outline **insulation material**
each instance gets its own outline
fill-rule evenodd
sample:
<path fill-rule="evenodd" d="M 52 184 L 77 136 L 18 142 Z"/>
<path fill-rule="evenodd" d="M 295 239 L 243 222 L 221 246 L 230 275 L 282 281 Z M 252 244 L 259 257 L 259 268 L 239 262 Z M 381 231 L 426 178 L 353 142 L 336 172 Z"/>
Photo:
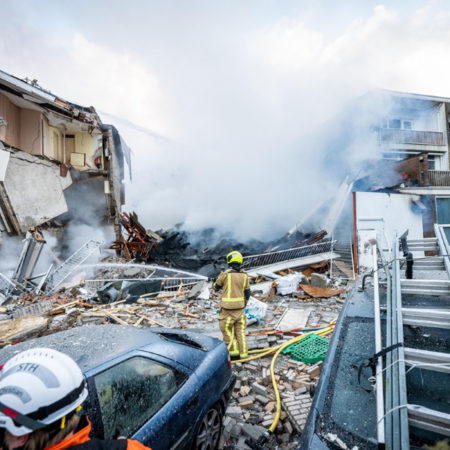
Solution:
<path fill-rule="evenodd" d="M 282 295 L 287 295 L 297 291 L 300 283 L 307 278 L 300 272 L 298 273 L 290 274 L 280 278 L 277 282 L 277 294 Z"/>
<path fill-rule="evenodd" d="M 299 286 L 309 295 L 315 298 L 327 298 L 335 296 L 345 292 L 345 289 L 325 288 L 320 288 L 308 285 L 303 285 L 303 284 Z"/>
<path fill-rule="evenodd" d="M 287 309 L 281 317 L 277 323 L 274 328 L 277 330 L 288 330 L 297 328 L 301 328 L 305 327 L 308 321 L 311 310 L 310 308 L 306 309 Z"/>

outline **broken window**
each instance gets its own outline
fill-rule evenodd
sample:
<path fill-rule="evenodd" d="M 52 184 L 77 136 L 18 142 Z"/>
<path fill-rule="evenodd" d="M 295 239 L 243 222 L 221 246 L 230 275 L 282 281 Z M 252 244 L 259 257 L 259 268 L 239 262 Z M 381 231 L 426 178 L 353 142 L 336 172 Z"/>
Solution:
<path fill-rule="evenodd" d="M 111 368 L 94 377 L 103 419 L 105 439 L 110 439 L 122 436 L 128 437 L 165 403 L 169 400 L 185 380 L 185 375 L 158 362 L 142 357 L 134 357 Z"/>

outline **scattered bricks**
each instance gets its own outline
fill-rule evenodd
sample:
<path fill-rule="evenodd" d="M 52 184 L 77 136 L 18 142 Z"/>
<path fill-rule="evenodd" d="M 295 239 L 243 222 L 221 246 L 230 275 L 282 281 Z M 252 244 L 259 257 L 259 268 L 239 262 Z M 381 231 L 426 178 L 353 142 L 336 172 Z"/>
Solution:
<path fill-rule="evenodd" d="M 245 440 L 248 438 L 244 436 L 241 436 L 236 444 L 235 449 L 238 450 L 251 450 L 250 447 L 249 447 L 245 444 Z"/>
<path fill-rule="evenodd" d="M 251 389 L 249 386 L 243 386 L 240 391 L 239 394 L 242 396 L 246 396 L 250 393 Z"/>
<path fill-rule="evenodd" d="M 294 390 L 293 388 L 289 383 L 285 382 L 284 381 L 283 385 L 289 392 L 293 392 Z"/>
<path fill-rule="evenodd" d="M 238 423 L 237 423 L 233 425 L 230 432 L 230 436 L 236 438 L 236 439 L 239 438 L 242 433 L 242 425 Z"/>
<path fill-rule="evenodd" d="M 306 392 L 307 390 L 308 389 L 304 386 L 301 386 L 303 387 L 299 388 L 296 390 L 294 392 L 295 395 L 300 395 Z"/>
<path fill-rule="evenodd" d="M 260 349 L 269 348 L 270 346 L 271 345 L 267 342 L 260 342 L 258 345 L 258 349 Z"/>
<path fill-rule="evenodd" d="M 268 413 L 270 413 L 274 410 L 276 403 L 274 402 L 269 402 L 265 407 L 265 411 Z"/>
<path fill-rule="evenodd" d="M 247 421 L 248 421 L 248 418 L 249 420 L 251 414 L 249 413 L 245 413 L 244 416 L 244 420 Z"/>
<path fill-rule="evenodd" d="M 247 424 L 243 424 L 242 428 L 242 432 L 245 436 L 246 435 L 252 439 L 256 442 L 257 442 L 262 435 L 266 432 L 265 428 L 262 427 L 257 425 L 254 425 L 246 423 Z"/>
<path fill-rule="evenodd" d="M 256 395 L 255 398 L 257 401 L 263 405 L 267 405 L 269 403 L 269 399 L 268 399 L 265 397 L 260 395 Z"/>
<path fill-rule="evenodd" d="M 239 391 L 241 388 L 241 381 L 239 380 L 237 380 L 234 387 L 234 391 Z"/>
<path fill-rule="evenodd" d="M 238 399 L 238 403 L 241 404 L 245 402 L 251 401 L 252 402 L 256 399 L 252 396 L 244 396 L 246 397 L 242 397 Z"/>
<path fill-rule="evenodd" d="M 242 410 L 245 410 L 254 404 L 253 403 L 252 401 L 245 401 L 247 402 L 240 403 L 239 406 Z"/>
<path fill-rule="evenodd" d="M 253 393 L 262 396 L 267 396 L 267 389 L 264 387 L 255 382 L 251 386 Z"/>
<path fill-rule="evenodd" d="M 290 435 L 287 433 L 283 434 L 282 433 L 281 438 L 282 442 L 287 443 L 288 443 L 290 439 Z"/>
<path fill-rule="evenodd" d="M 262 426 L 266 428 L 272 425 L 273 421 L 273 419 L 269 419 L 271 420 L 267 420 L 262 423 Z"/>
<path fill-rule="evenodd" d="M 267 335 L 257 335 L 256 337 L 257 341 L 261 341 L 268 340 L 268 339 Z"/>
<path fill-rule="evenodd" d="M 307 370 L 307 374 L 312 378 L 319 376 L 321 371 L 321 365 L 317 364 L 316 364 L 312 366 Z"/>
<path fill-rule="evenodd" d="M 258 371 L 258 367 L 254 365 L 250 364 L 244 364 L 244 368 L 248 371 L 251 372 L 255 373 L 254 372 Z"/>
<path fill-rule="evenodd" d="M 292 434 L 293 432 L 293 428 L 289 421 L 287 421 L 284 423 L 284 427 L 286 431 L 288 434 Z"/>
<path fill-rule="evenodd" d="M 282 411 L 281 410 L 280 416 L 280 420 L 281 420 L 283 421 L 287 416 L 286 412 Z"/>
<path fill-rule="evenodd" d="M 278 385 L 278 389 L 280 392 L 284 392 L 286 388 L 284 388 L 286 387 L 282 385 Z"/>
<path fill-rule="evenodd" d="M 227 424 L 224 428 L 223 433 L 225 437 L 226 440 L 229 440 L 231 436 L 230 434 L 232 429 L 237 422 L 236 421 L 236 420 L 230 418 L 229 422 Z"/>
<path fill-rule="evenodd" d="M 274 416 L 273 414 L 267 414 L 269 415 L 265 415 L 263 419 L 264 421 L 273 420 Z"/>
<path fill-rule="evenodd" d="M 248 377 L 245 377 L 241 379 L 241 382 L 243 386 L 248 386 Z"/>
<path fill-rule="evenodd" d="M 256 414 L 252 413 L 253 414 L 249 414 L 249 416 L 247 420 L 247 423 L 258 424 L 260 420 L 259 415 L 260 414 Z"/>
<path fill-rule="evenodd" d="M 248 377 L 248 372 L 245 370 L 241 370 L 237 375 L 238 378 L 242 380 L 243 379 L 247 377 Z"/>
<path fill-rule="evenodd" d="M 278 383 L 280 379 L 280 376 L 279 375 L 275 375 L 275 381 Z"/>
<path fill-rule="evenodd" d="M 229 406 L 227 409 L 225 414 L 230 417 L 235 418 L 242 419 L 243 417 L 241 408 L 238 406 Z"/>

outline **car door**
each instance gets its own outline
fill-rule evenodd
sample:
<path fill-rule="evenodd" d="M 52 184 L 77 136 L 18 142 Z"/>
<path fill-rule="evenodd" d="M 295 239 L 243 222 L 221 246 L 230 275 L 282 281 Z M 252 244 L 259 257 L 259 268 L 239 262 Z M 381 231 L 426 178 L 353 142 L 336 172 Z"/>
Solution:
<path fill-rule="evenodd" d="M 138 351 L 134 351 L 97 369 L 94 373 L 90 374 L 88 383 L 91 391 L 94 390 L 95 396 L 91 395 L 92 408 L 100 412 L 101 420 L 93 421 L 93 426 L 102 427 L 102 437 L 109 439 L 121 437 L 133 438 L 156 450 L 180 449 L 187 448 L 193 431 L 193 423 L 199 411 L 198 396 L 198 380 L 194 373 L 182 365 L 161 356 Z"/>

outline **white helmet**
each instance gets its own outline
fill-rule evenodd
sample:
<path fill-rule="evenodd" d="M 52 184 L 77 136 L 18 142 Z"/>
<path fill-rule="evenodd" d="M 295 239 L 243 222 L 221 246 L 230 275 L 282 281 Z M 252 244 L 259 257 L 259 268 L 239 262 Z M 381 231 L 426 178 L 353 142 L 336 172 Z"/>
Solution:
<path fill-rule="evenodd" d="M 6 428 L 13 436 L 22 436 L 44 427 L 72 412 L 85 400 L 88 394 L 82 372 L 76 363 L 66 355 L 53 349 L 37 348 L 19 353 L 5 364 L 0 373 L 0 428 Z"/>

